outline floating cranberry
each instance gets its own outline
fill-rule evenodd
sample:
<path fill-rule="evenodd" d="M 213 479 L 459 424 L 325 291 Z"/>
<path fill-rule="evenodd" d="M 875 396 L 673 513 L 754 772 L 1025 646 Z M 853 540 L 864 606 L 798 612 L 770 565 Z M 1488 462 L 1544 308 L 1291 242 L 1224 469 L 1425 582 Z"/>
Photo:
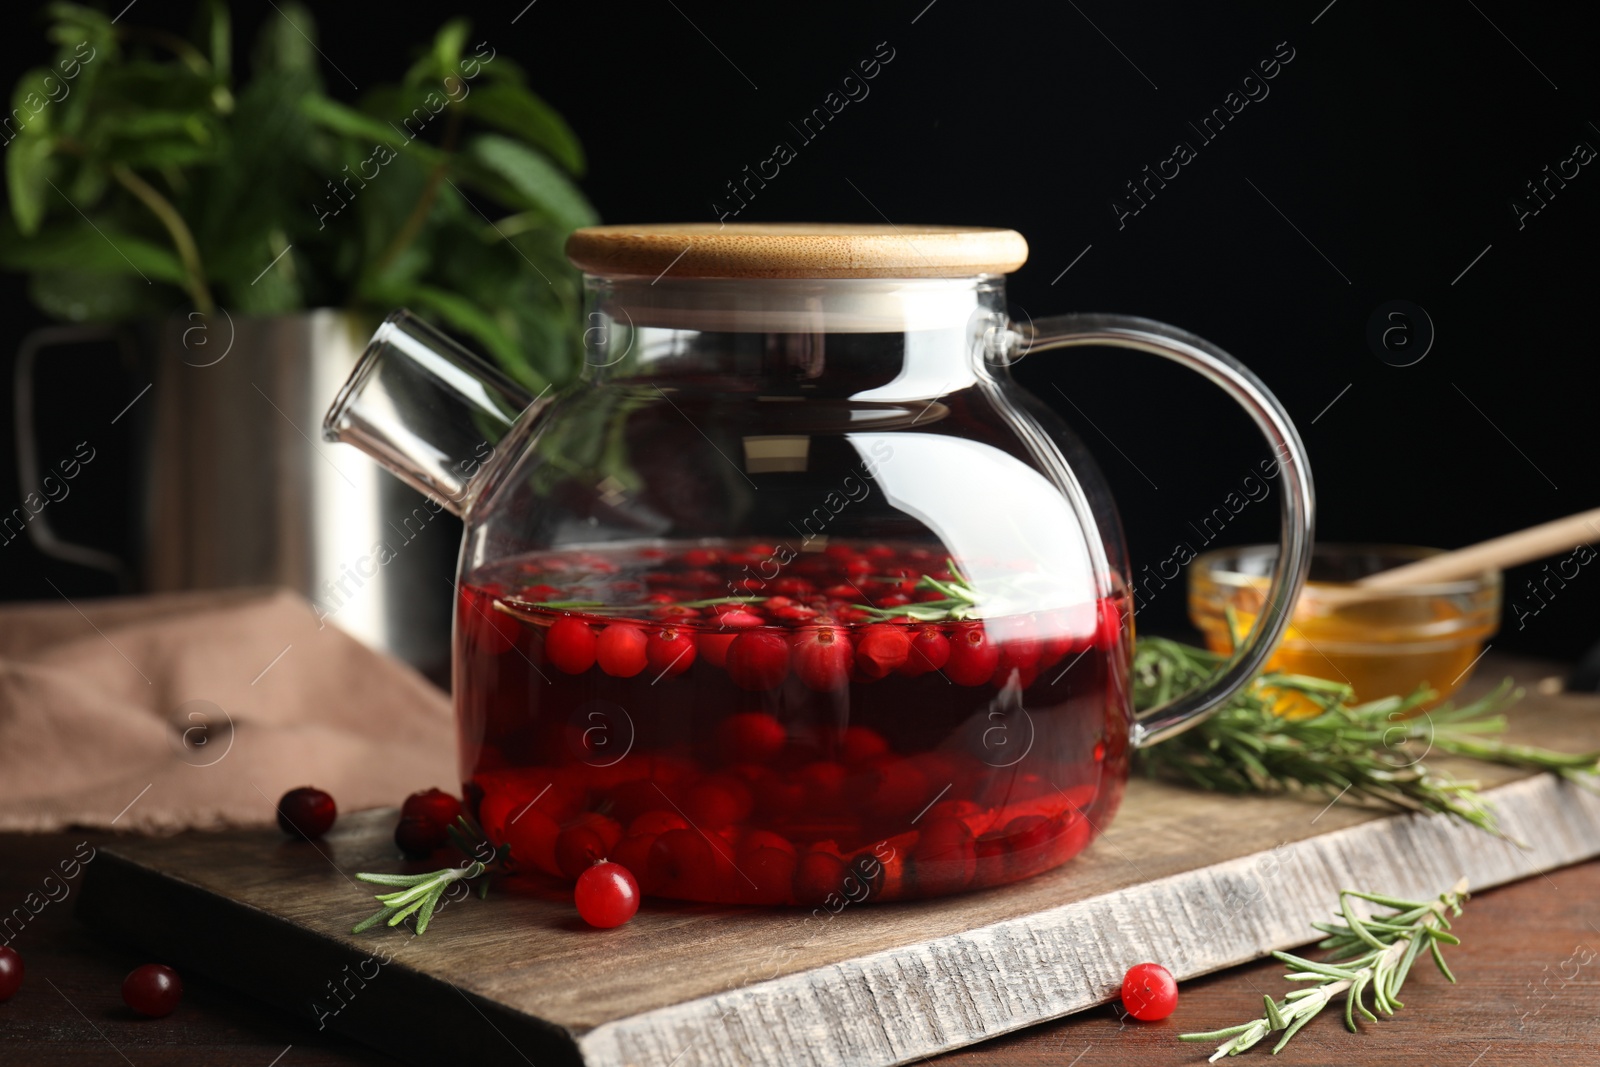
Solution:
<path fill-rule="evenodd" d="M 670 626 L 651 632 L 647 637 L 645 649 L 648 668 L 656 676 L 674 677 L 689 669 L 696 657 L 696 644 L 688 632 Z"/>
<path fill-rule="evenodd" d="M 791 897 L 797 863 L 795 852 L 792 845 L 786 850 L 769 847 L 746 848 L 741 854 L 739 870 L 750 881 L 745 884 L 750 902 L 757 904 L 779 904 L 788 902 Z"/>
<path fill-rule="evenodd" d="M 157 964 L 148 964 L 137 968 L 127 976 L 122 986 L 122 997 L 127 1006 L 139 1014 L 154 1018 L 166 1017 L 177 1008 L 182 998 L 183 988 L 179 975 L 172 968 Z"/>
<path fill-rule="evenodd" d="M 856 644 L 855 665 L 860 675 L 871 680 L 882 679 L 897 670 L 907 662 L 911 648 L 911 641 L 902 628 L 891 624 L 874 624 L 865 628 Z"/>
<path fill-rule="evenodd" d="M 949 659 L 950 643 L 937 626 L 927 625 L 918 628 L 910 640 L 910 647 L 905 661 L 898 669 L 900 674 L 907 676 L 917 676 L 942 669 Z"/>
<path fill-rule="evenodd" d="M 20 988 L 24 975 L 24 966 L 21 956 L 9 946 L 0 946 L 0 1003 L 9 1000 Z"/>
<path fill-rule="evenodd" d="M 420 817 L 441 826 L 450 826 L 461 813 L 461 803 L 455 796 L 437 788 L 431 788 L 427 790 L 412 793 L 404 801 L 401 810 L 401 817 Z"/>
<path fill-rule="evenodd" d="M 738 687 L 751 691 L 770 690 L 780 685 L 788 673 L 789 649 L 786 641 L 777 634 L 763 630 L 750 630 L 738 635 L 728 649 L 726 655 L 726 667 L 730 677 Z"/>
<path fill-rule="evenodd" d="M 635 873 L 635 879 L 642 893 L 654 893 L 654 886 L 648 876 L 651 851 L 658 835 L 654 834 L 630 835 L 622 839 L 611 851 L 610 860 Z"/>
<path fill-rule="evenodd" d="M 754 830 L 745 835 L 739 844 L 741 853 L 753 852 L 759 849 L 775 849 L 792 856 L 796 854 L 796 846 L 785 837 L 772 831 Z"/>
<path fill-rule="evenodd" d="M 614 862 L 600 862 L 589 866 L 578 875 L 574 891 L 574 901 L 581 917 L 592 926 L 603 929 L 615 928 L 627 922 L 637 912 L 640 901 L 640 891 L 637 881 L 629 870 Z"/>
<path fill-rule="evenodd" d="M 404 855 L 413 859 L 425 858 L 446 845 L 449 840 L 446 826 L 425 817 L 416 815 L 407 816 L 403 815 L 397 823 L 394 835 L 395 843 Z"/>
<path fill-rule="evenodd" d="M 792 638 L 791 651 L 795 673 L 808 688 L 820 692 L 830 692 L 844 687 L 849 682 L 849 670 L 852 653 L 850 640 L 843 628 L 824 626 L 798 631 Z"/>
<path fill-rule="evenodd" d="M 647 639 L 642 627 L 629 623 L 614 623 L 604 627 L 595 641 L 595 657 L 601 668 L 607 675 L 624 678 L 631 677 L 643 671 L 647 663 Z"/>
<path fill-rule="evenodd" d="M 715 862 L 712 847 L 704 835 L 693 829 L 667 831 L 656 838 L 650 850 L 648 861 L 649 876 L 655 891 L 663 895 L 691 899 L 714 897 L 715 881 Z"/>
<path fill-rule="evenodd" d="M 546 659 L 565 674 L 582 674 L 594 665 L 596 657 L 596 638 L 587 623 L 571 616 L 559 619 L 546 631 L 544 648 Z"/>
<path fill-rule="evenodd" d="M 943 669 L 944 675 L 954 684 L 966 686 L 978 686 L 988 681 L 995 671 L 999 661 L 999 654 L 981 623 L 960 626 L 951 637 L 949 655 Z"/>
<path fill-rule="evenodd" d="M 1141 963 L 1127 970 L 1121 989 L 1121 997 L 1128 1014 L 1142 1021 L 1158 1021 L 1171 1015 L 1177 1005 L 1178 993 L 1176 981 L 1166 968 L 1156 963 Z"/>
<path fill-rule="evenodd" d="M 294 837 L 307 840 L 321 837 L 331 829 L 337 817 L 337 809 L 333 798 L 327 792 L 311 787 L 300 787 L 286 792 L 277 805 L 277 821 L 283 832 Z"/>

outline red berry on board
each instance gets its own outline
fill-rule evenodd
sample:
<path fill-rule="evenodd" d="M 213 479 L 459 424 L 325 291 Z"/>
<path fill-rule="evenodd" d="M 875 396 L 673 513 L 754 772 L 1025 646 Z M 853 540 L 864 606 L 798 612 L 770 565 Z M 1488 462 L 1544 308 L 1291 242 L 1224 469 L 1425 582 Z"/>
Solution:
<path fill-rule="evenodd" d="M 395 843 L 406 857 L 414 859 L 425 858 L 446 845 L 449 839 L 445 826 L 424 817 L 415 815 L 403 816 L 398 821 L 394 834 Z"/>
<path fill-rule="evenodd" d="M 449 827 L 462 812 L 460 801 L 454 796 L 437 788 L 411 793 L 402 804 L 401 818 L 420 817 L 441 827 Z"/>
<path fill-rule="evenodd" d="M 592 926 L 603 929 L 610 929 L 626 923 L 639 909 L 640 891 L 637 881 L 628 869 L 614 862 L 600 862 L 590 866 L 579 874 L 574 891 L 574 901 L 581 917 Z"/>
<path fill-rule="evenodd" d="M 795 674 L 809 689 L 820 692 L 835 691 L 847 685 L 852 652 L 849 636 L 841 627 L 824 626 L 804 629 L 795 633 L 790 641 Z"/>
<path fill-rule="evenodd" d="M 24 970 L 22 958 L 15 950 L 8 946 L 0 946 L 0 1003 L 8 1000 L 17 992 L 23 982 Z"/>
<path fill-rule="evenodd" d="M 994 673 L 999 661 L 998 649 L 990 640 L 982 624 L 975 623 L 959 626 L 951 637 L 949 655 L 943 670 L 945 677 L 955 684 L 965 686 L 977 686 L 986 683 Z"/>
<path fill-rule="evenodd" d="M 148 964 L 137 968 L 127 976 L 122 986 L 122 997 L 127 1006 L 139 1014 L 158 1019 L 170 1014 L 179 1006 L 183 991 L 182 983 L 176 971 L 169 967 L 157 964 Z"/>
<path fill-rule="evenodd" d="M 738 635 L 728 649 L 726 655 L 726 667 L 730 677 L 738 687 L 751 691 L 772 690 L 782 683 L 788 672 L 789 651 L 787 643 L 779 634 L 760 630 L 749 630 Z"/>
<path fill-rule="evenodd" d="M 594 665 L 596 657 L 596 638 L 588 624 L 574 617 L 564 617 L 559 619 L 545 632 L 544 647 L 546 659 L 565 674 L 582 674 Z"/>
<path fill-rule="evenodd" d="M 716 730 L 716 738 L 718 749 L 724 761 L 730 763 L 765 763 L 776 757 L 786 744 L 787 732 L 783 724 L 773 716 L 759 712 L 742 712 L 728 716 L 719 723 Z"/>
<path fill-rule="evenodd" d="M 647 663 L 647 638 L 642 627 L 629 623 L 614 623 L 604 627 L 595 641 L 595 656 L 602 670 L 613 677 L 632 677 L 643 671 Z"/>
<path fill-rule="evenodd" d="M 900 626 L 889 624 L 873 624 L 864 629 L 856 644 L 855 665 L 858 672 L 864 677 L 871 680 L 881 679 L 898 669 L 906 663 L 911 649 L 911 640 Z"/>
<path fill-rule="evenodd" d="M 912 637 L 907 657 L 899 669 L 899 673 L 906 676 L 916 676 L 942 669 L 948 661 L 950 653 L 950 642 L 936 626 L 921 626 Z"/>
<path fill-rule="evenodd" d="M 696 657 L 696 644 L 688 632 L 669 626 L 649 633 L 646 642 L 646 655 L 648 668 L 654 677 L 666 676 L 673 677 L 683 673 L 692 665 Z"/>
<path fill-rule="evenodd" d="M 311 787 L 300 787 L 286 792 L 277 805 L 277 821 L 283 832 L 293 837 L 307 840 L 321 837 L 333 826 L 337 816 L 337 809 L 333 798 L 327 792 Z"/>
<path fill-rule="evenodd" d="M 1121 997 L 1128 1014 L 1142 1021 L 1158 1021 L 1172 1015 L 1178 1000 L 1177 982 L 1166 968 L 1156 963 L 1141 963 L 1128 970 L 1122 984 Z"/>

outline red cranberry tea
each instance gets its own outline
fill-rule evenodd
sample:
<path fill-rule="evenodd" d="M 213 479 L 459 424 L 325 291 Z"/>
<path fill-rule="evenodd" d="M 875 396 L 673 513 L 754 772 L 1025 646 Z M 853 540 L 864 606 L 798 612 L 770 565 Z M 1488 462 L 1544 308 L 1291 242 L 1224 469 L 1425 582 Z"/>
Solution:
<path fill-rule="evenodd" d="M 1082 850 L 1118 805 L 1128 757 L 1125 603 L 1108 600 L 984 618 L 982 594 L 947 559 L 923 549 L 835 542 L 777 566 L 772 547 L 760 544 L 559 553 L 512 560 L 477 573 L 462 587 L 457 632 L 457 703 L 466 794 L 492 840 L 509 843 L 518 866 L 571 880 L 601 858 L 626 866 L 647 895 L 721 903 L 814 904 L 836 894 L 859 900 L 928 896 L 1014 881 L 1061 864 Z"/>

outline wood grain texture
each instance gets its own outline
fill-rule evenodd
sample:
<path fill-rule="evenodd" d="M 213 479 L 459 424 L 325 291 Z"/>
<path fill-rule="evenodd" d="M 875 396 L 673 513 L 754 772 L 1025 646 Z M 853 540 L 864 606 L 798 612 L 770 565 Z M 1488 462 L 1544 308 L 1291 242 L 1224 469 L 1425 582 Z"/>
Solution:
<path fill-rule="evenodd" d="M 1016 885 L 938 901 L 849 906 L 837 914 L 652 905 L 625 928 L 603 933 L 582 928 L 561 888 L 514 884 L 490 901 L 450 904 L 424 939 L 393 930 L 352 937 L 348 927 L 371 910 L 369 890 L 347 881 L 355 870 L 394 870 L 388 812 L 348 817 L 317 849 L 265 832 L 123 842 L 106 848 L 90 872 L 80 906 L 87 919 L 329 1027 L 380 1043 L 414 1061 L 447 1054 L 504 1055 L 508 1044 L 542 1064 L 897 1063 L 979 1041 L 1109 1000 L 1130 963 L 1160 958 L 1182 979 L 1298 944 L 1342 885 L 1428 895 L 1462 875 L 1480 889 L 1600 854 L 1600 799 L 1554 779 L 1473 765 L 1468 771 L 1493 784 L 1503 823 L 1521 847 L 1439 817 L 1392 817 L 1337 804 L 1326 809 L 1289 799 L 1221 797 L 1137 781 L 1110 831 L 1071 865 Z M 1600 700 L 1574 697 L 1529 697 L 1513 720 L 1517 736 L 1563 747 L 1593 747 L 1600 734 Z M 404 1024 L 422 1012 L 436 1023 L 423 1031 Z M 336 1013 L 330 983 L 347 1004 Z"/>
<path fill-rule="evenodd" d="M 1007 229 L 956 226 L 795 223 L 664 223 L 589 227 L 573 232 L 566 245 L 567 257 L 583 271 L 597 275 L 655 277 L 671 269 L 673 278 L 804 279 L 855 278 L 947 278 L 1010 273 L 1025 263 L 1029 249 L 1021 234 Z"/>

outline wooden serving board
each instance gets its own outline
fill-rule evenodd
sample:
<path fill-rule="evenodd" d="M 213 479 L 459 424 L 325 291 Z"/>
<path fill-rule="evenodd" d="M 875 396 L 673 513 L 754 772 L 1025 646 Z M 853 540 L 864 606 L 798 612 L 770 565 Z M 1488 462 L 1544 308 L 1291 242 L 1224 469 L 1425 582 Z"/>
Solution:
<path fill-rule="evenodd" d="M 188 967 L 416 1063 L 639 1065 L 645 1067 L 757 1064 L 884 1065 L 911 1061 L 1112 1000 L 1128 965 L 1160 960 L 1181 980 L 1300 944 L 1342 886 L 1428 897 L 1465 876 L 1476 890 L 1600 855 L 1600 798 L 1554 777 L 1440 760 L 1439 765 L 1490 786 L 1508 841 L 1442 817 L 1397 816 L 1280 798 L 1223 797 L 1136 779 L 1109 831 L 1071 864 L 1015 885 L 935 901 L 848 905 L 838 913 L 650 904 L 630 924 L 612 931 L 589 930 L 576 917 L 567 892 L 515 883 L 443 908 L 425 937 L 383 928 L 354 937 L 349 927 L 374 910 L 373 888 L 350 880 L 357 870 L 394 871 L 393 812 L 356 813 L 315 846 L 263 830 L 124 841 L 104 848 L 87 875 L 78 913 L 93 926 L 181 967 Z M 1574 750 L 1600 746 L 1600 698 L 1529 695 L 1513 712 L 1513 738 Z"/>

